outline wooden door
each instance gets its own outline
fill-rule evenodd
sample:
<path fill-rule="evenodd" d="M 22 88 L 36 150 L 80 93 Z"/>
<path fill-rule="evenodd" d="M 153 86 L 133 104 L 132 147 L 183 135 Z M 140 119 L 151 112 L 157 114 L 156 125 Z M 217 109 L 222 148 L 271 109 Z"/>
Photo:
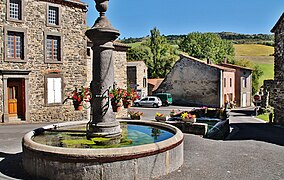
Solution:
<path fill-rule="evenodd" d="M 17 95 L 17 87 L 15 86 L 12 86 L 8 87 L 8 109 L 9 117 L 17 117 L 17 97 L 16 99 Z"/>
<path fill-rule="evenodd" d="M 25 119 L 25 90 L 24 79 L 8 79 L 8 85 L 7 83 L 8 93 L 8 109 L 9 117 L 15 117 L 23 119 Z"/>

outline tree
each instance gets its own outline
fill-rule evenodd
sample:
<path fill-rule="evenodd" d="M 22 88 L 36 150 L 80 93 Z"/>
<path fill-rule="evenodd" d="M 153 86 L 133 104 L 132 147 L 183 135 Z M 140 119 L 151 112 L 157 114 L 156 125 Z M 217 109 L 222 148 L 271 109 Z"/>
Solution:
<path fill-rule="evenodd" d="M 151 78 L 161 78 L 165 77 L 172 67 L 174 62 L 178 59 L 177 53 L 177 47 L 175 47 L 169 44 L 166 39 L 165 36 L 160 35 L 160 32 L 156 27 L 150 31 L 151 34 L 149 38 L 139 46 L 131 48 L 128 52 L 127 54 L 127 58 L 129 61 L 134 60 L 143 60 L 146 64 L 148 68 L 148 76 Z"/>
<path fill-rule="evenodd" d="M 234 56 L 234 49 L 233 45 L 230 41 L 224 40 L 221 39 L 219 35 L 212 33 L 204 33 L 194 32 L 189 34 L 183 39 L 179 45 L 181 51 L 188 53 L 191 56 L 201 59 L 207 59 L 209 58 L 212 62 L 216 63 L 220 62 L 225 58 L 227 58 L 228 62 L 233 62 Z"/>
<path fill-rule="evenodd" d="M 259 88 L 259 78 L 263 75 L 263 71 L 260 69 L 259 65 L 255 64 L 254 63 L 250 61 L 245 59 L 243 59 L 236 61 L 235 64 L 240 66 L 252 68 L 253 69 L 252 78 L 252 93 L 255 94 L 258 92 Z"/>

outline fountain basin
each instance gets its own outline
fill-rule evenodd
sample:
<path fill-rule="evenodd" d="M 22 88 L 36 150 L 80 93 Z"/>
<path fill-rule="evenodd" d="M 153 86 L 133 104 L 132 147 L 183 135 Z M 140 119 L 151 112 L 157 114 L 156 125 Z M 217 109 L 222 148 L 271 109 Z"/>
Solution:
<path fill-rule="evenodd" d="M 150 144 L 128 147 L 118 148 L 96 149 L 70 148 L 66 148 L 49 146 L 37 143 L 32 140 L 33 137 L 45 131 L 45 130 L 54 128 L 54 126 L 61 127 L 65 127 L 77 125 L 82 125 L 87 123 L 87 121 L 73 122 L 69 122 L 46 126 L 27 133 L 23 138 L 22 144 L 23 148 L 23 166 L 26 171 L 34 177 L 44 179 L 120 179 L 147 179 L 160 177 L 176 170 L 183 164 L 183 134 L 177 127 L 162 123 L 147 121 L 128 121 L 124 120 L 120 122 L 128 122 L 126 123 L 160 127 L 174 133 L 174 136 L 163 141 Z"/>

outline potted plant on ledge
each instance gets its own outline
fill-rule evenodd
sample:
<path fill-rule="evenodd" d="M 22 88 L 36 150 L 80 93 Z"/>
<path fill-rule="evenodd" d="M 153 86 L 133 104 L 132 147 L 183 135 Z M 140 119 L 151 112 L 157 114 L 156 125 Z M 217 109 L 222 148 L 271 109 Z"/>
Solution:
<path fill-rule="evenodd" d="M 113 89 L 110 91 L 109 96 L 111 99 L 111 104 L 114 112 L 116 112 L 120 111 L 122 105 L 121 101 L 123 93 L 123 89 L 119 88 L 114 88 L 116 89 Z"/>
<path fill-rule="evenodd" d="M 122 101 L 123 101 L 124 108 L 128 108 L 132 105 L 133 101 L 139 98 L 138 94 L 131 88 L 128 87 L 127 90 L 123 90 L 123 97 Z"/>
<path fill-rule="evenodd" d="M 196 121 L 196 116 L 195 115 L 191 115 L 191 113 L 185 112 L 181 114 L 182 121 L 191 123 L 195 123 Z"/>
<path fill-rule="evenodd" d="M 78 89 L 76 86 L 75 88 L 68 96 L 64 101 L 63 103 L 64 103 L 68 100 L 72 100 L 73 102 L 74 109 L 80 111 L 83 109 L 83 104 L 84 102 L 88 103 L 91 99 L 91 94 L 89 88 L 86 87 L 86 88 L 82 86 L 82 87 Z"/>
<path fill-rule="evenodd" d="M 140 118 L 143 114 L 143 112 L 132 110 L 131 110 L 127 113 L 129 114 L 131 119 L 134 120 L 140 120 Z"/>

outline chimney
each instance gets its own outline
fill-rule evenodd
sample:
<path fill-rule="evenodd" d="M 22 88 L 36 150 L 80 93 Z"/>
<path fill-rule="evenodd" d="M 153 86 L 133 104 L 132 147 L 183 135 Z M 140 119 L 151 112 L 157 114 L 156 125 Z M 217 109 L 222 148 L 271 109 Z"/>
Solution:
<path fill-rule="evenodd" d="M 224 64 L 227 64 L 227 58 L 225 57 L 223 61 Z"/>

